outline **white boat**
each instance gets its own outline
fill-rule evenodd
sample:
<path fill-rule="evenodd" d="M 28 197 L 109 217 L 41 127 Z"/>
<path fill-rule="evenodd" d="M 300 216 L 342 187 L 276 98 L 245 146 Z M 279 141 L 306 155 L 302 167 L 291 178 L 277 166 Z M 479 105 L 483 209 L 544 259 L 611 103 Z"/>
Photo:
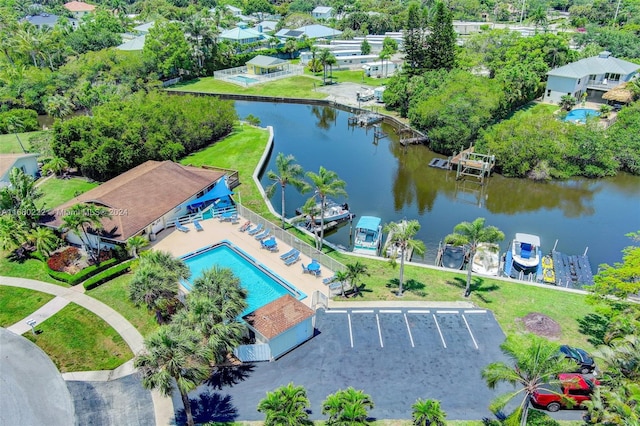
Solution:
<path fill-rule="evenodd" d="M 522 269 L 532 269 L 537 268 L 540 263 L 541 259 L 540 240 L 539 236 L 521 233 L 516 233 L 516 234 L 511 247 L 511 255 L 514 265 L 518 266 Z"/>
<path fill-rule="evenodd" d="M 438 253 L 436 260 L 436 265 L 452 269 L 463 269 L 465 263 L 468 257 L 468 252 L 466 246 L 461 246 L 449 244 L 444 244 L 440 243 Z"/>
<path fill-rule="evenodd" d="M 349 219 L 353 216 L 349 210 L 347 203 L 339 204 L 332 200 L 326 200 L 324 210 L 324 223 L 326 224 L 330 222 L 338 222 Z M 318 212 L 318 215 L 313 217 L 315 224 L 321 224 L 322 220 L 322 216 Z M 321 203 L 318 203 L 315 209 L 319 212 L 321 211 Z M 298 214 L 301 214 L 301 210 L 297 209 Z"/>
<path fill-rule="evenodd" d="M 383 252 L 384 256 L 388 258 L 394 258 L 398 259 L 400 256 L 400 248 L 398 243 L 390 243 L 393 237 L 393 231 L 390 231 L 387 237 L 386 243 Z M 410 261 L 413 253 L 413 247 L 406 247 L 404 251 L 404 257 L 406 262 Z M 399 223 L 400 228 L 406 226 L 407 222 L 404 220 Z"/>
<path fill-rule="evenodd" d="M 472 271 L 479 274 L 486 275 L 495 276 L 499 275 L 500 267 L 500 249 L 498 244 L 486 243 L 478 243 L 472 264 Z"/>
<path fill-rule="evenodd" d="M 357 224 L 355 230 L 354 245 L 353 252 L 358 253 L 372 255 L 378 255 L 381 247 L 382 233 L 381 218 L 370 216 L 361 216 Z"/>

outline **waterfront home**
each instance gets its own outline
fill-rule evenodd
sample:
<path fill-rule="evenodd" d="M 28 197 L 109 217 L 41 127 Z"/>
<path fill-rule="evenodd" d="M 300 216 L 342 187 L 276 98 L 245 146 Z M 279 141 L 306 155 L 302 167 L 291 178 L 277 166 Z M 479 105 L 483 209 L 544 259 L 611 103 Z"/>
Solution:
<path fill-rule="evenodd" d="M 613 57 L 610 52 L 605 51 L 596 56 L 577 61 L 552 70 L 547 73 L 548 78 L 544 97 L 544 101 L 551 103 L 558 103 L 563 95 L 570 95 L 580 100 L 585 92 L 587 95 L 586 101 L 603 103 L 603 95 L 620 84 L 629 81 L 636 76 L 640 69 L 640 65 Z"/>

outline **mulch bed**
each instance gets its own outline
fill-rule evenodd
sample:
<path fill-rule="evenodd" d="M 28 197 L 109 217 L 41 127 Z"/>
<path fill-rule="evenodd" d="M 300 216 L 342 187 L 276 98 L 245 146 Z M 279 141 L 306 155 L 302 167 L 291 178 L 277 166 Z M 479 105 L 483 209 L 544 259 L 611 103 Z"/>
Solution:
<path fill-rule="evenodd" d="M 522 323 L 528 331 L 537 335 L 551 339 L 557 339 L 561 337 L 562 333 L 561 326 L 555 321 L 546 315 L 539 313 L 533 312 L 523 317 L 515 320 Z"/>

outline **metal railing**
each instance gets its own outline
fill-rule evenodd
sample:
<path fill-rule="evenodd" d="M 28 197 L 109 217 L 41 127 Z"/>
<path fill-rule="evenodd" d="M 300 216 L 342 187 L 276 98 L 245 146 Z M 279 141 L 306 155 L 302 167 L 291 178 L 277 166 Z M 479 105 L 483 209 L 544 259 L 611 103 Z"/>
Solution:
<path fill-rule="evenodd" d="M 334 272 L 346 270 L 346 266 L 309 245 L 260 215 L 241 205 L 237 205 L 237 210 L 239 215 L 255 224 L 261 224 L 265 228 L 271 229 L 271 233 L 279 240 L 293 248 L 299 250 L 302 254 L 318 261 L 321 265 Z"/>

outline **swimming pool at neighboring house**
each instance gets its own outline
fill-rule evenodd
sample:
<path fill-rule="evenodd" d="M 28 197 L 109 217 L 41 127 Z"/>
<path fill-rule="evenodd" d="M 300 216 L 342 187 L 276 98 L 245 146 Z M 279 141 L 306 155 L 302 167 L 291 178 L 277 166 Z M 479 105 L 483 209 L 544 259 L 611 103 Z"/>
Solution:
<path fill-rule="evenodd" d="M 235 76 L 229 77 L 229 79 L 243 83 L 248 84 L 256 83 L 260 81 L 259 80 L 249 77 L 247 77 L 243 75 L 237 75 Z"/>
<path fill-rule="evenodd" d="M 588 117 L 596 117 L 600 116 L 600 112 L 596 110 L 584 108 L 585 109 L 575 109 L 570 111 L 563 119 L 563 121 L 568 122 L 574 122 L 585 123 Z"/>
<path fill-rule="evenodd" d="M 236 246 L 227 241 L 224 241 L 183 256 L 182 259 L 191 271 L 192 275 L 188 282 L 181 283 L 187 290 L 191 290 L 191 286 L 194 280 L 201 276 L 203 271 L 211 268 L 215 265 L 231 269 L 240 280 L 241 286 L 248 291 L 247 302 L 248 306 L 242 314 L 243 316 L 287 294 L 291 294 L 295 298 L 299 300 L 306 298 L 305 294 L 258 262 Z"/>

